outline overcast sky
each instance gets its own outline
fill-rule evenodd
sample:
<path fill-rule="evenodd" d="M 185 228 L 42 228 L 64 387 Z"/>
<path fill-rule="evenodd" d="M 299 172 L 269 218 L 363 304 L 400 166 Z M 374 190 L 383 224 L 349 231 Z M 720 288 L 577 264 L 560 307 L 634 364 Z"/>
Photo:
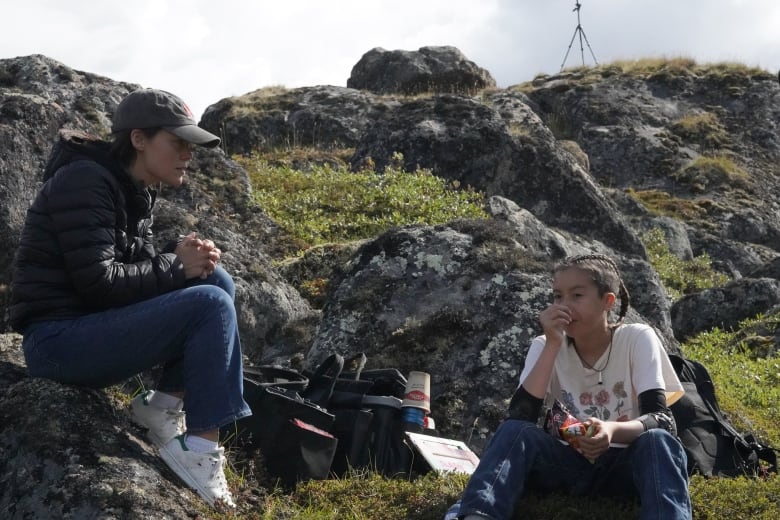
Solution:
<path fill-rule="evenodd" d="M 415 50 L 423 46 L 448 45 L 457 47 L 472 61 L 488 70 L 502 88 L 529 80 L 539 73 L 551 73 L 582 64 L 574 0 L 46 0 L 7 0 L 0 8 L 0 59 L 41 53 L 70 67 L 119 80 L 172 91 L 184 99 L 199 118 L 206 107 L 226 97 L 244 94 L 265 86 L 345 85 L 352 69 L 364 53 L 373 48 Z M 599 63 L 647 57 L 691 57 L 701 63 L 730 61 L 775 71 L 780 67 L 780 0 L 580 0 L 580 27 L 590 45 L 584 47 L 585 64 L 593 65 L 592 51 Z M 564 63 L 573 36 L 575 40 Z"/>

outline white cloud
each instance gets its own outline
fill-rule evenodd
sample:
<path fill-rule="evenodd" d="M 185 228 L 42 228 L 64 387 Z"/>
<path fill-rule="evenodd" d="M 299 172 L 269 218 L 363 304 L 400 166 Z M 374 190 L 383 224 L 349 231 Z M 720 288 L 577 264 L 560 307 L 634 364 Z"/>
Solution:
<path fill-rule="evenodd" d="M 426 45 L 453 45 L 493 75 L 501 87 L 532 79 L 538 73 L 557 73 L 578 23 L 573 0 L 223 0 L 138 0 L 134 2 L 74 0 L 24 0 L 3 7 L 3 29 L 0 33 L 0 58 L 42 53 L 68 66 L 123 81 L 170 90 L 184 98 L 197 114 L 221 99 L 271 85 L 294 87 L 327 84 L 344 86 L 355 63 L 372 47 L 413 50 Z M 598 62 L 656 56 L 688 56 L 700 61 L 737 61 L 775 71 L 780 65 L 780 3 L 775 0 L 657 0 L 650 2 L 628 2 L 624 0 L 582 0 L 580 13 L 581 25 Z M 582 58 L 578 39 L 574 40 L 565 66 L 578 66 Z M 592 64 L 589 48 L 584 48 L 586 64 Z"/>

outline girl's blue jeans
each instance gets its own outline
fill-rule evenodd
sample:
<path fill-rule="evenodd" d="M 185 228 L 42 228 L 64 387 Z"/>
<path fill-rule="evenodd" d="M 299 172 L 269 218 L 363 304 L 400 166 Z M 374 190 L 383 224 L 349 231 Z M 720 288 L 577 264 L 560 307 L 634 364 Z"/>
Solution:
<path fill-rule="evenodd" d="M 135 304 L 93 313 L 73 319 L 39 322 L 30 325 L 24 330 L 23 350 L 30 375 L 69 384 L 97 388 L 118 384 L 139 373 L 157 366 L 163 366 L 157 389 L 164 392 L 184 392 L 184 406 L 188 431 L 192 433 L 211 431 L 252 413 L 243 399 L 242 357 L 234 302 L 235 290 L 233 279 L 219 266 L 209 278 L 191 280 L 189 286 Z"/>
<path fill-rule="evenodd" d="M 484 452 L 461 497 L 458 517 L 462 518 L 470 514 L 481 515 L 492 520 L 508 520 L 512 518 L 519 500 L 526 488 L 543 492 L 562 491 L 575 496 L 605 496 L 639 498 L 641 505 L 641 520 L 689 520 L 692 515 L 685 452 L 679 440 L 665 430 L 652 429 L 642 434 L 626 448 L 610 448 L 592 464 L 572 448 L 561 443 L 533 423 L 519 420 L 505 420 L 499 427 Z"/>

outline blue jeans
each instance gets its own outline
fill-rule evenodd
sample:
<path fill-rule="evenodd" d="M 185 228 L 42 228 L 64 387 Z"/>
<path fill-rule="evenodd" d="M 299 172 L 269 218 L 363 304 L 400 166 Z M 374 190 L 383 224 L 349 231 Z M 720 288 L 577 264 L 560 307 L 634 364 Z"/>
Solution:
<path fill-rule="evenodd" d="M 191 280 L 188 287 L 127 306 L 97 312 L 72 319 L 33 323 L 24 330 L 23 348 L 28 369 L 32 376 L 51 379 L 62 383 L 97 388 L 118 384 L 139 373 L 159 365 L 164 367 L 156 389 L 165 392 L 184 392 L 187 428 L 192 433 L 211 431 L 252 413 L 243 399 L 242 357 L 234 301 L 235 290 L 233 279 L 219 266 L 209 278 Z"/>
<path fill-rule="evenodd" d="M 563 444 L 531 422 L 517 420 L 504 420 L 489 443 L 460 500 L 459 519 L 471 514 L 478 514 L 493 520 L 509 520 L 525 489 L 532 489 L 544 492 L 563 491 L 575 496 L 603 496 L 639 498 L 641 505 L 641 519 L 675 520 L 690 519 L 692 515 L 685 453 L 678 439 L 664 430 L 652 429 L 642 434 L 626 448 L 610 448 L 592 464 L 569 446 Z"/>

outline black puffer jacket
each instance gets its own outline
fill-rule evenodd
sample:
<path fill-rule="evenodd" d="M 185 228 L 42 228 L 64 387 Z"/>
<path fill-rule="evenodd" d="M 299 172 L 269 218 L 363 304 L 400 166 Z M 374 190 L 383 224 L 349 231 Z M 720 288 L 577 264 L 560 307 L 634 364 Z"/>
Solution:
<path fill-rule="evenodd" d="M 122 167 L 108 157 L 109 143 L 93 141 L 71 137 L 63 137 L 52 152 L 45 176 L 47 180 L 28 211 L 19 246 L 16 252 L 11 295 L 11 323 L 15 331 L 22 332 L 27 325 L 35 321 L 67 319 L 109 308 L 122 306 L 150 298 L 185 286 L 184 266 L 174 253 L 157 254 L 151 240 L 151 211 L 154 204 L 155 192 L 136 183 Z"/>

